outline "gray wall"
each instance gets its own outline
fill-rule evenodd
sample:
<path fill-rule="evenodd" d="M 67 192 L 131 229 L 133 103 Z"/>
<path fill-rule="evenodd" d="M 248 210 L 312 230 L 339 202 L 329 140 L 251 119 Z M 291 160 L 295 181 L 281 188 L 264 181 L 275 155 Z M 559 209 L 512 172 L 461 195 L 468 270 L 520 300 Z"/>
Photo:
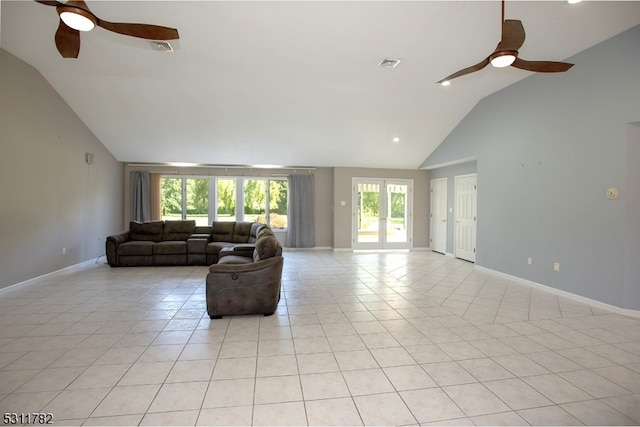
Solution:
<path fill-rule="evenodd" d="M 333 241 L 334 247 L 340 249 L 351 248 L 352 206 L 352 178 L 413 179 L 413 202 L 413 248 L 428 248 L 429 222 L 429 172 L 424 170 L 406 170 L 363 168 L 335 167 L 333 178 L 333 202 L 334 210 Z M 347 206 L 341 206 L 341 201 L 345 201 Z"/>
<path fill-rule="evenodd" d="M 99 256 L 104 254 L 104 237 L 122 228 L 122 167 L 35 69 L 4 50 L 0 49 L 0 180 L 3 190 L 0 205 L 0 288 L 46 274 Z M 90 165 L 85 162 L 85 153 L 92 153 L 95 161 Z M 68 248 L 64 255 L 62 248 Z"/>
<path fill-rule="evenodd" d="M 476 173 L 477 171 L 477 166 L 476 161 L 470 161 L 439 168 L 431 170 L 430 179 L 443 178 L 447 177 L 447 237 L 446 252 L 453 255 L 454 249 L 454 240 L 455 212 L 452 212 L 455 204 L 455 177 L 461 175 Z M 481 185 L 479 181 L 477 185 Z"/>
<path fill-rule="evenodd" d="M 462 159 L 477 158 L 478 198 L 477 264 L 482 266 L 626 309 L 640 310 L 638 269 L 627 264 L 637 262 L 638 248 L 627 241 L 627 203 L 637 199 L 638 185 L 628 186 L 627 182 L 638 175 L 629 166 L 636 169 L 639 161 L 637 147 L 629 143 L 628 125 L 640 120 L 640 25 L 568 59 L 576 64 L 569 72 L 561 74 L 535 74 L 481 101 L 421 166 L 428 168 Z M 608 187 L 618 187 L 621 196 L 615 200 L 606 199 L 605 192 Z M 560 262 L 560 272 L 552 272 L 553 262 Z M 636 255 L 635 259 L 627 260 L 624 253 Z M 527 266 L 527 257 L 533 257 L 533 266 Z M 627 155 L 636 157 L 627 161 Z"/>

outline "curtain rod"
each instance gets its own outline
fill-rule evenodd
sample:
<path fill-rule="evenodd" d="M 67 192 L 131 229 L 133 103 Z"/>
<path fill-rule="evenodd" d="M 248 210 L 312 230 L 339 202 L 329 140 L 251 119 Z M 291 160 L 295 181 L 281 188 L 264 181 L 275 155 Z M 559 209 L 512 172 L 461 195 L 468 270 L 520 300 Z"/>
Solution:
<path fill-rule="evenodd" d="M 267 169 L 290 170 L 316 170 L 316 167 L 302 166 L 290 166 L 268 165 L 235 165 L 213 164 L 193 163 L 171 162 L 165 163 L 127 163 L 127 166 L 132 167 L 166 167 L 193 168 L 203 168 L 226 169 Z"/>

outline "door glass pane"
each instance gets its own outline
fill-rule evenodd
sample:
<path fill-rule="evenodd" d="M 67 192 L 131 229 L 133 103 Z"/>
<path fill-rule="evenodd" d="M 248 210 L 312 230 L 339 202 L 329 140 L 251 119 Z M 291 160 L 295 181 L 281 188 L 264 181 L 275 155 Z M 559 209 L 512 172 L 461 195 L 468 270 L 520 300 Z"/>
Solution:
<path fill-rule="evenodd" d="M 266 180 L 246 179 L 244 182 L 244 222 L 255 222 L 266 223 Z"/>
<path fill-rule="evenodd" d="M 236 179 L 227 179 L 219 178 L 217 181 L 217 221 L 236 221 Z"/>
<path fill-rule="evenodd" d="M 407 241 L 407 185 L 387 184 L 386 188 L 388 212 L 387 219 L 386 241 L 395 243 Z"/>
<path fill-rule="evenodd" d="M 201 225 L 205 226 L 209 224 L 208 213 L 208 208 L 209 204 L 208 200 L 209 186 L 209 180 L 202 178 L 190 178 L 186 180 L 186 219 L 195 220 L 197 225 Z"/>
<path fill-rule="evenodd" d="M 162 220 L 182 220 L 182 178 L 161 178 L 162 204 Z"/>
<path fill-rule="evenodd" d="M 379 231 L 380 213 L 379 209 L 380 201 L 380 188 L 379 184 L 371 183 L 359 183 L 357 189 L 357 242 L 362 243 L 379 242 Z"/>
<path fill-rule="evenodd" d="M 287 228 L 287 214 L 288 192 L 288 180 L 269 180 L 269 224 L 271 228 Z"/>

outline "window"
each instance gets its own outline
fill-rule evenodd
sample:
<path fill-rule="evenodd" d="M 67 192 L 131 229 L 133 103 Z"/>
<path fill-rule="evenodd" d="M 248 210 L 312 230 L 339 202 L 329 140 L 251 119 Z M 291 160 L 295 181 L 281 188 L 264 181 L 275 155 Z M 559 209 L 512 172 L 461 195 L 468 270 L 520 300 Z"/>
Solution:
<path fill-rule="evenodd" d="M 228 179 L 218 178 L 216 181 L 216 219 L 219 221 L 236 221 L 236 179 Z"/>
<path fill-rule="evenodd" d="M 266 201 L 267 199 L 266 180 L 262 179 L 244 179 L 243 192 L 244 198 L 243 202 L 244 221 L 266 223 Z"/>
<path fill-rule="evenodd" d="M 162 199 L 162 218 L 166 220 L 177 219 L 195 219 L 197 225 L 209 225 L 213 220 L 222 221 L 241 221 L 267 223 L 272 228 L 285 229 L 287 224 L 288 183 L 286 178 L 269 179 L 263 178 L 195 177 L 191 178 L 173 177 L 168 176 L 161 179 Z"/>
<path fill-rule="evenodd" d="M 195 219 L 197 225 L 205 225 L 209 224 L 208 212 L 209 208 L 209 183 L 207 178 L 161 178 L 162 200 L 162 219 L 166 220 Z"/>
<path fill-rule="evenodd" d="M 288 222 L 287 212 L 288 202 L 288 181 L 284 179 L 278 180 L 269 180 L 269 225 L 273 228 L 287 228 Z"/>
<path fill-rule="evenodd" d="M 182 219 L 182 205 L 183 207 L 182 198 L 182 178 L 161 178 L 162 204 L 162 220 L 171 220 Z"/>

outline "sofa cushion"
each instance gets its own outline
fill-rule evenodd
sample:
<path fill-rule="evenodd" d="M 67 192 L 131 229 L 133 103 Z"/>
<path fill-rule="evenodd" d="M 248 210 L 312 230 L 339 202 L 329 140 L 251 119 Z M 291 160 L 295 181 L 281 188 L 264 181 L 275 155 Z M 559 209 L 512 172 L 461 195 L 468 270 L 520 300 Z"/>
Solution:
<path fill-rule="evenodd" d="M 251 222 L 236 222 L 234 229 L 234 233 L 233 240 L 234 243 L 247 243 L 249 240 L 252 224 Z"/>
<path fill-rule="evenodd" d="M 148 256 L 152 255 L 153 251 L 153 247 L 156 243 L 149 241 L 131 241 L 124 243 L 120 244 L 118 248 L 118 256 Z"/>
<path fill-rule="evenodd" d="M 282 255 L 282 248 L 279 243 L 277 239 L 273 236 L 266 236 L 261 238 L 256 241 L 256 248 L 254 252 L 254 261 L 264 260 L 264 259 Z"/>
<path fill-rule="evenodd" d="M 211 237 L 212 241 L 217 242 L 232 242 L 234 231 L 235 226 L 235 222 L 213 222 L 212 226 Z"/>
<path fill-rule="evenodd" d="M 163 229 L 164 225 L 163 221 L 139 222 L 132 221 L 129 228 L 131 237 L 131 240 L 138 241 L 148 241 L 157 242 L 162 241 Z"/>
<path fill-rule="evenodd" d="M 274 236 L 274 234 L 270 228 L 266 226 L 264 226 L 259 230 L 257 235 L 257 239 L 259 239 L 266 236 Z"/>
<path fill-rule="evenodd" d="M 161 240 L 168 241 L 186 241 L 191 235 L 195 230 L 195 220 L 166 220 L 164 226 L 163 239 Z"/>
<path fill-rule="evenodd" d="M 163 241 L 165 242 L 160 242 L 153 245 L 153 254 L 156 255 L 160 254 L 164 255 L 183 254 L 187 253 L 187 241 Z"/>
<path fill-rule="evenodd" d="M 249 238 L 248 243 L 254 243 L 257 239 L 258 234 L 260 230 L 266 226 L 265 224 L 257 223 L 252 223 L 251 228 L 250 234 Z"/>

